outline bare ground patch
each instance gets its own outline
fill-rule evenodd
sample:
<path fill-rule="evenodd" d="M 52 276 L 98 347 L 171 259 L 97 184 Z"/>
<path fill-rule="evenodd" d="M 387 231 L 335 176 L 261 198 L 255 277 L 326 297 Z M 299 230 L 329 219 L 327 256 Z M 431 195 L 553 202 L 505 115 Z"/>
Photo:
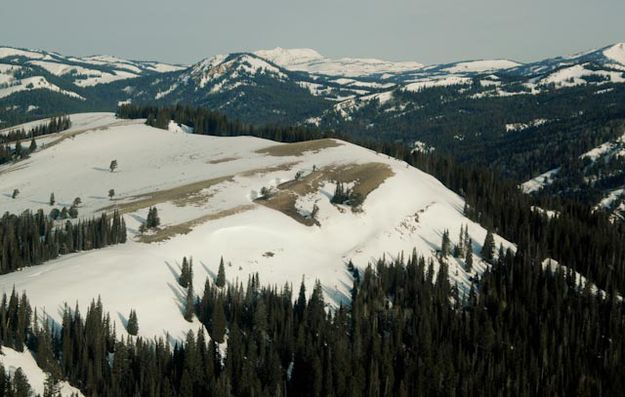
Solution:
<path fill-rule="evenodd" d="M 259 203 L 282 213 L 307 226 L 318 224 L 316 220 L 301 215 L 295 206 L 298 198 L 317 191 L 323 183 L 335 181 L 343 183 L 354 183 L 353 191 L 360 194 L 364 203 L 368 195 L 378 187 L 388 178 L 395 174 L 388 164 L 375 163 L 351 164 L 333 167 L 324 167 L 298 180 L 289 181 L 279 185 L 276 192 L 272 193 L 269 197 L 263 197 L 255 200 Z"/>
<path fill-rule="evenodd" d="M 205 162 L 208 164 L 217 164 L 234 161 L 240 159 L 239 157 L 226 157 L 224 158 L 223 158 L 212 160 Z"/>
<path fill-rule="evenodd" d="M 161 190 L 130 197 L 132 201 L 114 204 L 102 208 L 98 211 L 109 211 L 117 209 L 123 214 L 136 211 L 140 209 L 150 207 L 160 203 L 172 201 L 175 205 L 182 206 L 192 203 L 197 203 L 199 200 L 208 199 L 207 195 L 202 195 L 201 191 L 226 181 L 231 181 L 234 176 L 225 176 L 187 184 L 169 189 Z"/>
<path fill-rule="evenodd" d="M 179 207 L 183 207 L 189 205 L 200 205 L 206 203 L 216 192 L 206 192 L 205 190 L 225 182 L 232 182 L 236 176 L 245 177 L 251 177 L 256 175 L 289 170 L 297 163 L 295 162 L 290 162 L 270 167 L 259 168 L 241 172 L 237 174 L 219 177 L 192 183 L 168 189 L 151 192 L 129 197 L 129 198 L 120 199 L 116 203 L 99 209 L 99 211 L 111 211 L 117 209 L 121 214 L 133 212 L 165 202 L 170 202 Z"/>
<path fill-rule="evenodd" d="M 192 231 L 194 227 L 200 224 L 240 213 L 253 209 L 256 205 L 250 204 L 248 205 L 243 205 L 214 213 L 207 214 L 189 221 L 174 225 L 166 226 L 157 230 L 155 233 L 143 235 L 139 236 L 138 241 L 144 243 L 152 243 L 167 240 L 177 235 L 186 234 Z"/>
<path fill-rule="evenodd" d="M 255 152 L 261 154 L 265 154 L 273 156 L 300 156 L 307 152 L 317 152 L 323 149 L 344 145 L 340 142 L 333 139 L 320 139 L 309 141 L 276 145 L 256 150 Z"/>

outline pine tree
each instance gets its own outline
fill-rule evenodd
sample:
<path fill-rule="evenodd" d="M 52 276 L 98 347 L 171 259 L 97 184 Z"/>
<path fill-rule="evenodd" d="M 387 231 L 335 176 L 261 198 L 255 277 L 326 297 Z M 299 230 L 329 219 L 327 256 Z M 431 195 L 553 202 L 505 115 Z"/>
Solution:
<path fill-rule="evenodd" d="M 147 218 L 145 224 L 147 229 L 151 229 L 156 228 L 160 225 L 160 219 L 158 215 L 158 211 L 156 207 L 150 207 L 149 209 Z"/>
<path fill-rule="evenodd" d="M 186 257 L 183 258 L 180 275 L 178 279 L 179 284 L 184 288 L 186 288 L 193 283 L 193 276 L 192 261 L 192 257 L 188 262 Z"/>
<path fill-rule="evenodd" d="M 224 263 L 223 256 L 222 256 L 220 260 L 220 262 L 217 276 L 215 280 L 215 285 L 220 288 L 224 287 L 226 283 L 226 279 Z"/>
<path fill-rule="evenodd" d="M 56 201 L 55 202 L 55 197 L 54 193 L 51 193 L 50 195 L 49 204 L 50 206 L 54 206 Z"/>
<path fill-rule="evenodd" d="M 193 288 L 192 284 L 190 283 L 187 288 L 187 290 L 184 309 L 184 317 L 188 322 L 192 322 L 195 309 L 194 303 L 195 303 Z"/>
<path fill-rule="evenodd" d="M 16 143 L 14 151 L 15 157 L 18 159 L 22 158 L 23 154 L 23 151 L 22 146 L 20 141 L 18 140 Z"/>
<path fill-rule="evenodd" d="M 111 173 L 113 172 L 118 168 L 118 164 L 117 160 L 112 160 L 109 167 Z"/>
<path fill-rule="evenodd" d="M 19 189 L 14 189 L 14 190 L 12 194 L 12 198 L 15 199 L 20 193 Z"/>
<path fill-rule="evenodd" d="M 222 343 L 224 342 L 226 323 L 223 298 L 219 296 L 215 303 L 215 306 L 213 312 L 211 324 L 211 338 L 215 340 L 218 343 Z"/>
<path fill-rule="evenodd" d="M 115 190 L 113 189 L 109 189 L 108 194 L 109 199 L 112 200 L 115 195 Z"/>
<path fill-rule="evenodd" d="M 495 243 L 493 233 L 489 230 L 487 233 L 484 243 L 482 247 L 481 254 L 482 258 L 487 262 L 492 262 L 495 248 Z"/>
<path fill-rule="evenodd" d="M 12 383 L 15 397 L 30 397 L 32 392 L 31 387 L 21 367 L 14 372 Z"/>
<path fill-rule="evenodd" d="M 29 148 L 29 153 L 31 153 L 35 152 L 37 148 L 37 144 L 34 137 L 32 137 Z"/>
<path fill-rule="evenodd" d="M 450 253 L 451 249 L 451 245 L 450 240 L 449 233 L 448 229 L 443 232 L 442 238 L 441 249 L 441 256 L 442 258 L 446 258 Z"/>
<path fill-rule="evenodd" d="M 128 318 L 127 327 L 127 332 L 131 335 L 136 336 L 138 333 L 139 328 L 137 315 L 135 309 L 131 310 Z"/>
<path fill-rule="evenodd" d="M 44 388 L 43 397 L 61 397 L 60 387 L 58 383 L 58 379 L 51 374 L 47 374 L 44 384 Z"/>
<path fill-rule="evenodd" d="M 471 272 L 472 271 L 473 263 L 473 252 L 471 240 L 469 240 L 467 245 L 466 248 L 465 267 L 467 272 Z"/>

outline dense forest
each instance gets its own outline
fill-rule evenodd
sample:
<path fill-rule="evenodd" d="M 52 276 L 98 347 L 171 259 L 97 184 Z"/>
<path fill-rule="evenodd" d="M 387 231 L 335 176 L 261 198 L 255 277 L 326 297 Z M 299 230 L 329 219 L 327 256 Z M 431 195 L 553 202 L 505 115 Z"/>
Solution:
<path fill-rule="evenodd" d="M 191 316 L 197 316 L 207 331 L 189 332 L 185 340 L 172 347 L 166 339 L 146 340 L 139 337 L 120 337 L 101 301 L 92 302 L 84 317 L 78 308 L 66 307 L 59 327 L 32 312 L 26 296 L 5 296 L 0 307 L 0 332 L 2 343 L 20 351 L 27 347 L 36 353 L 37 363 L 55 379 L 66 379 L 90 396 L 417 396 L 503 396 L 617 396 L 625 385 L 625 314 L 623 304 L 612 296 L 603 298 L 576 284 L 574 276 L 563 270 L 552 272 L 535 265 L 536 258 L 508 251 L 493 259 L 492 266 L 465 295 L 449 284 L 445 260 L 435 274 L 433 264 L 414 254 L 406 262 L 378 263 L 361 272 L 355 272 L 351 306 L 328 311 L 319 282 L 308 298 L 303 283 L 295 297 L 292 286 L 264 288 L 256 275 L 246 284 L 218 286 L 217 280 L 207 279 L 201 296 L 194 293 L 192 283 L 187 285 L 190 295 Z M 141 317 L 134 319 L 140 328 Z"/>
<path fill-rule="evenodd" d="M 43 210 L 39 210 L 35 213 L 26 211 L 19 215 L 5 213 L 0 219 L 0 274 L 8 273 L 24 267 L 37 265 L 65 254 L 101 248 L 111 245 L 126 242 L 126 226 L 123 218 L 116 210 L 111 216 L 104 213 L 92 219 L 73 221 L 67 220 L 57 227 L 57 222 L 48 215 L 44 214 Z"/>

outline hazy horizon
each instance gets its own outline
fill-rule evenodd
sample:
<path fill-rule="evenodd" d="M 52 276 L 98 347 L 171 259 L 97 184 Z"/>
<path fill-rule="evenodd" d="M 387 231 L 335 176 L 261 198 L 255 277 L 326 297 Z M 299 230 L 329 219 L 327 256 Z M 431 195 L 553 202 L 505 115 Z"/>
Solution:
<path fill-rule="evenodd" d="M 549 4 L 528 0 L 520 4 L 510 1 L 476 0 L 470 4 L 451 0 L 423 1 L 396 0 L 391 3 L 369 0 L 321 1 L 301 4 L 286 0 L 211 2 L 192 0 L 175 3 L 162 0 L 125 2 L 118 0 L 92 4 L 77 0 L 62 0 L 40 3 L 35 0 L 4 0 L 0 5 L 0 45 L 47 50 L 77 56 L 103 54 L 138 60 L 153 60 L 181 64 L 190 64 L 215 54 L 276 48 L 311 48 L 330 58 L 354 57 L 416 62 L 431 64 L 473 59 L 502 58 L 525 62 L 575 53 L 625 41 L 625 25 L 620 21 L 625 13 L 625 1 L 605 0 L 600 4 L 575 0 L 552 0 Z M 15 15 L 28 15 L 28 23 Z"/>

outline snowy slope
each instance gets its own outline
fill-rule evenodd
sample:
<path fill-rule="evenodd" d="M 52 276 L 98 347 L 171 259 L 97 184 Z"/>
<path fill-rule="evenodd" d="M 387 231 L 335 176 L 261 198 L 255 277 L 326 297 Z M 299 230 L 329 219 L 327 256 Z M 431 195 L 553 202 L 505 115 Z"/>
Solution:
<path fill-rule="evenodd" d="M 41 208 L 52 209 L 46 202 L 53 191 L 60 206 L 70 204 L 75 197 L 81 197 L 80 217 L 98 214 L 103 208 L 123 210 L 131 238 L 128 243 L 99 250 L 69 255 L 43 265 L 0 276 L 0 289 L 26 291 L 31 303 L 58 320 L 63 303 L 78 301 L 83 308 L 99 294 L 121 333 L 131 307 L 137 310 L 141 335 L 182 337 L 185 331 L 199 328 L 199 322 L 187 323 L 180 310 L 185 292 L 175 282 L 182 256 L 192 256 L 194 260 L 194 283 L 200 292 L 206 277 L 216 274 L 220 256 L 224 256 L 228 280 L 245 282 L 250 274 L 258 272 L 263 283 L 281 285 L 288 281 L 296 288 L 304 275 L 309 292 L 316 279 L 320 279 L 329 301 L 335 304 L 348 300 L 352 280 L 344 265 L 350 260 L 360 267 L 383 255 L 391 257 L 403 252 L 409 254 L 413 248 L 426 256 L 435 257 L 444 230 L 449 229 L 453 243 L 462 224 L 467 225 L 477 253 L 487 231 L 463 216 L 464 201 L 432 177 L 397 160 L 344 142 L 330 140 L 288 145 L 250 137 L 211 137 L 160 130 L 137 124 L 113 125 L 88 131 L 37 152 L 23 162 L 0 168 L 0 207 L 11 212 Z M 360 212 L 352 212 L 349 208 L 330 204 L 335 177 L 350 177 L 351 183 L 371 189 Z M 297 194 L 291 203 L 256 200 L 262 187 L 269 187 L 293 180 L 297 171 L 302 171 L 305 181 L 295 189 L 282 186 L 287 195 Z M 162 224 L 159 232 L 142 237 L 135 234 L 150 205 L 157 205 Z M 462 268 L 462 262 L 449 258 L 450 276 L 463 289 L 469 276 Z M 305 223 L 315 204 L 318 208 L 318 225 Z M 109 172 L 108 165 L 115 158 L 120 166 L 114 173 Z M 107 193 L 112 187 L 116 192 L 115 201 L 108 200 Z M 17 199 L 11 199 L 10 194 L 17 187 L 21 192 Z M 473 271 L 482 271 L 485 266 L 477 261 Z M 510 244 L 497 237 L 497 243 Z"/>
<path fill-rule="evenodd" d="M 0 59 L 3 63 L 17 65 L 31 69 L 35 74 L 39 68 L 55 76 L 62 77 L 78 87 L 87 87 L 101 84 L 105 84 L 120 80 L 136 78 L 145 75 L 179 71 L 187 67 L 149 61 L 132 61 L 110 56 L 92 56 L 82 58 L 78 57 L 66 56 L 60 54 L 38 50 L 26 50 L 9 47 L 0 47 Z M 5 74 L 1 68 L 0 73 Z"/>
<path fill-rule="evenodd" d="M 4 366 L 5 370 L 12 376 L 18 368 L 21 368 L 28 381 L 32 388 L 33 392 L 37 395 L 43 395 L 44 389 L 44 385 L 47 375 L 37 364 L 34 357 L 29 351 L 19 352 L 6 346 L 2 346 L 0 356 L 0 364 Z M 59 382 L 59 389 L 63 397 L 68 397 L 74 395 L 83 396 L 79 389 L 73 387 L 66 381 Z"/>
<path fill-rule="evenodd" d="M 279 47 L 272 50 L 264 50 L 256 51 L 255 54 L 289 70 L 302 71 L 315 74 L 321 74 L 335 76 L 360 77 L 377 74 L 388 73 L 396 73 L 420 69 L 424 66 L 416 62 L 397 62 L 366 58 L 349 58 L 331 59 L 323 56 L 314 50 L 310 49 L 284 49 Z"/>

